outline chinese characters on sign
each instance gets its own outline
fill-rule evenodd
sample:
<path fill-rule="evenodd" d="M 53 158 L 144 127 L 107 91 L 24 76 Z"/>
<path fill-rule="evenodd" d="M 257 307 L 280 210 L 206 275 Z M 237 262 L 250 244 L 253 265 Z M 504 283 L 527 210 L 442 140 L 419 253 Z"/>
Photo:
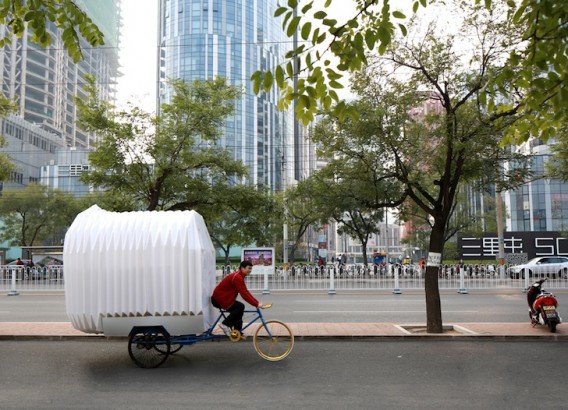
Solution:
<path fill-rule="evenodd" d="M 568 256 L 568 239 L 562 237 L 560 233 L 556 232 L 506 232 L 504 236 L 504 246 L 506 254 L 526 253 L 531 258 L 539 256 L 558 255 Z M 494 259 L 498 256 L 499 250 L 498 235 L 486 234 L 485 236 L 476 238 L 472 237 L 458 237 L 458 248 L 462 259 Z"/>

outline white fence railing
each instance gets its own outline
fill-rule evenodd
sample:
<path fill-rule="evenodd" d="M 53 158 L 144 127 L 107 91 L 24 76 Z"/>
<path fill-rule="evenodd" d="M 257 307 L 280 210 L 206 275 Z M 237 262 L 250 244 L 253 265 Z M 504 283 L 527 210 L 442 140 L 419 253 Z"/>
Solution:
<path fill-rule="evenodd" d="M 309 265 L 291 267 L 287 270 L 277 268 L 273 274 L 263 275 L 252 275 L 247 278 L 248 289 L 259 291 L 286 290 L 319 290 L 331 293 L 341 290 L 391 290 L 396 293 L 401 292 L 405 289 L 424 289 L 424 271 L 417 265 L 399 265 L 377 266 L 350 265 L 346 266 L 328 265 L 320 267 Z M 534 278 L 522 275 L 518 279 L 510 273 L 506 265 L 501 268 L 494 265 L 467 265 L 459 267 L 452 265 L 439 267 L 438 279 L 439 289 L 454 289 L 459 292 L 467 293 L 469 289 L 526 289 Z M 548 276 L 546 287 L 552 289 L 561 289 L 568 288 L 568 279 L 566 275 L 559 275 L 552 270 L 539 276 Z M 233 265 L 232 267 L 221 267 L 217 269 L 218 278 L 236 269 Z"/>
<path fill-rule="evenodd" d="M 398 265 L 376 266 L 350 265 L 346 266 L 328 265 L 320 267 L 312 265 L 302 265 L 287 269 L 277 268 L 273 274 L 261 275 L 252 275 L 247 278 L 249 290 L 266 292 L 282 290 L 309 290 L 333 293 L 343 290 L 391 290 L 396 293 L 409 289 L 424 289 L 424 272 L 418 265 Z M 452 265 L 440 267 L 438 275 L 439 289 L 452 289 L 466 294 L 469 290 L 482 289 L 525 289 L 537 277 L 549 277 L 545 288 L 554 289 L 568 289 L 568 275 L 554 270 L 545 270 L 529 275 L 520 274 L 519 277 L 504 266 L 502 270 L 493 265 L 467 265 L 460 267 Z M 62 265 L 57 265 L 42 267 L 28 267 L 13 265 L 0 266 L 0 291 L 16 294 L 21 291 L 64 290 L 64 270 Z M 216 266 L 217 281 L 237 268 L 236 266 Z"/>
<path fill-rule="evenodd" d="M 53 265 L 41 267 L 37 266 L 32 267 L 15 265 L 0 265 L 0 290 L 6 290 L 11 292 L 11 294 L 16 294 L 21 290 L 62 290 L 64 287 L 63 265 Z"/>

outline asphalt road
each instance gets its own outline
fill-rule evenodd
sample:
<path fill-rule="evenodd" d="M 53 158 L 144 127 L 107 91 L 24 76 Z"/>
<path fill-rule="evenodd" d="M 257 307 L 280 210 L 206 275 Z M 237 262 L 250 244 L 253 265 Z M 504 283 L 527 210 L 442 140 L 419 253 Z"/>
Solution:
<path fill-rule="evenodd" d="M 422 323 L 426 320 L 424 291 L 406 291 L 401 295 L 395 295 L 386 291 L 369 291 L 347 292 L 331 295 L 321 292 L 274 292 L 269 295 L 255 294 L 264 303 L 274 302 L 274 307 L 265 313 L 268 318 L 278 319 L 288 322 L 305 322 L 309 323 L 326 322 L 371 322 Z M 478 291 L 463 295 L 453 291 L 442 291 L 441 295 L 443 319 L 445 323 L 460 322 L 528 322 L 526 295 L 518 291 Z M 31 292 L 13 296 L 0 297 L 0 322 L 15 322 L 68 321 L 63 294 L 44 294 Z M 568 291 L 554 291 L 560 303 L 559 311 L 562 316 L 568 317 Z"/>
<path fill-rule="evenodd" d="M 187 346 L 156 369 L 139 369 L 129 358 L 125 341 L 100 340 L 94 341 L 1 341 L 0 348 L 2 389 L 0 395 L 0 408 L 4 410 L 19 409 L 138 409 L 368 409 L 562 409 L 566 409 L 565 386 L 568 350 L 565 342 L 421 341 L 388 342 L 370 339 L 357 341 L 299 340 L 289 358 L 273 363 L 262 360 L 253 349 L 252 342 L 213 342 Z"/>

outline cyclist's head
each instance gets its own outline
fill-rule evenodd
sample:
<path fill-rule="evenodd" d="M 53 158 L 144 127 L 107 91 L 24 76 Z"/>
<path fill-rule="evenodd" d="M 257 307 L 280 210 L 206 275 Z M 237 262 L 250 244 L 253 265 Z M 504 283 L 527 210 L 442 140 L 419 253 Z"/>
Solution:
<path fill-rule="evenodd" d="M 240 267 L 241 268 L 245 268 L 249 266 L 253 266 L 252 262 L 249 260 L 245 260 L 241 262 Z"/>

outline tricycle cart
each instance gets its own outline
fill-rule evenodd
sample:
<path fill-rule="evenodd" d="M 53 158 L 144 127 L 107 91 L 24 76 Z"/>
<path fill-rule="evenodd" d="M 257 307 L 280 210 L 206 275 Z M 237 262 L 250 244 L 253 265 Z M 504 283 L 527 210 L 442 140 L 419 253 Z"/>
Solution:
<path fill-rule="evenodd" d="M 209 300 L 216 283 L 215 250 L 202 217 L 194 211 L 108 212 L 95 205 L 78 215 L 66 234 L 64 248 L 66 309 L 72 325 L 77 329 L 87 333 L 103 333 L 107 336 L 127 336 L 129 355 L 139 367 L 158 367 L 171 355 L 184 346 L 207 340 L 226 339 L 241 340 L 240 334 L 219 334 L 218 323 L 227 313 L 221 310 L 218 315 Z M 265 321 L 260 310 L 249 311 L 255 315 L 243 329 L 252 337 L 255 348 L 261 357 L 274 361 L 284 359 L 292 350 L 294 339 L 289 327 L 278 321 Z"/>
<path fill-rule="evenodd" d="M 137 366 L 144 368 L 156 368 L 163 364 L 169 356 L 177 352 L 184 346 L 208 340 L 219 340 L 229 338 L 233 343 L 241 340 L 241 333 L 233 329 L 229 335 L 215 331 L 219 322 L 226 317 L 226 311 L 221 310 L 215 322 L 204 332 L 200 334 L 172 335 L 162 326 L 134 326 L 130 333 L 128 343 L 128 353 Z M 249 328 L 253 335 L 253 345 L 258 354 L 263 358 L 270 361 L 278 361 L 287 357 L 294 347 L 294 337 L 289 327 L 283 322 L 276 320 L 265 320 L 260 308 L 253 310 L 245 310 L 245 313 L 254 314 L 254 318 L 242 328 L 244 335 Z"/>

